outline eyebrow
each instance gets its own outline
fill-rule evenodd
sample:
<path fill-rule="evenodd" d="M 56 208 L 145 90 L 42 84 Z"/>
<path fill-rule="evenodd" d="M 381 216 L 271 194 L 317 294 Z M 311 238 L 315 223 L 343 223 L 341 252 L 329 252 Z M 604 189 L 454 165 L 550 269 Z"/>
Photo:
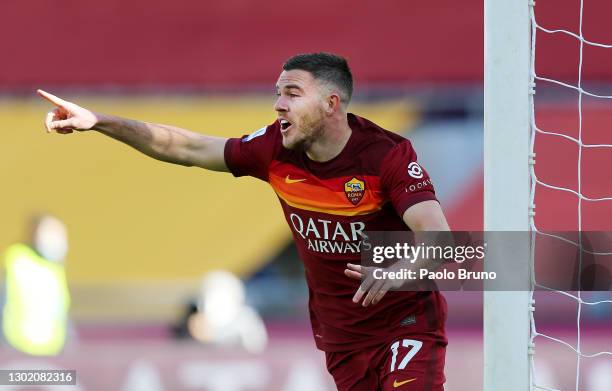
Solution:
<path fill-rule="evenodd" d="M 302 90 L 304 89 L 300 86 L 296 84 L 288 84 L 283 87 L 283 89 L 287 90 L 288 89 L 295 89 Z M 276 89 L 278 90 L 281 88 L 277 85 L 276 84 Z"/>

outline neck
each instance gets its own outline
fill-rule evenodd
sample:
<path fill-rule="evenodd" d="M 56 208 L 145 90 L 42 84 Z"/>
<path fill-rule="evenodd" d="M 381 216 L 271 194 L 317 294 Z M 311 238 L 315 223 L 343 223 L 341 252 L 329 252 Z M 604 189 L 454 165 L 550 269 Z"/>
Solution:
<path fill-rule="evenodd" d="M 325 126 L 323 134 L 314 142 L 310 146 L 306 151 L 308 158 L 317 162 L 325 162 L 334 158 L 340 154 L 346 145 L 352 133 L 352 130 L 348 123 L 347 117 L 345 114 L 342 119 L 339 119 Z"/>

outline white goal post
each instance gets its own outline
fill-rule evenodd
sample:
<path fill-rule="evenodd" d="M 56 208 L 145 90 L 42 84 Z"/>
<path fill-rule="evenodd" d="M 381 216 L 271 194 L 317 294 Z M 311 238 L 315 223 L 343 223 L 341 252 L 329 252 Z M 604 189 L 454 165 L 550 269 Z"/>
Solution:
<path fill-rule="evenodd" d="M 530 93 L 530 36 L 531 32 L 529 0 L 485 0 L 484 39 L 485 74 L 484 91 L 484 231 L 529 231 L 529 194 L 530 190 L 529 159 Z M 484 391 L 526 391 L 531 389 L 529 350 L 531 293 L 527 291 L 484 291 Z M 488 254 L 485 267 L 495 267 L 494 262 L 511 262 L 525 274 L 525 281 L 529 281 L 529 265 L 531 258 L 529 246 L 526 242 L 524 248 L 514 248 L 511 254 Z"/>

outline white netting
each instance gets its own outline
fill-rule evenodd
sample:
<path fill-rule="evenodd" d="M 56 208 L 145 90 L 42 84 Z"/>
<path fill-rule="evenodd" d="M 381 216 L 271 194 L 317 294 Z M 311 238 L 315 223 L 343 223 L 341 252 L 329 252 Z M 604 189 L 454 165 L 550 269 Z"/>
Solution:
<path fill-rule="evenodd" d="M 531 178 L 530 205 L 531 205 L 530 222 L 532 233 L 532 260 L 535 255 L 535 247 L 537 238 L 542 235 L 558 239 L 582 249 L 579 253 L 578 262 L 578 281 L 581 277 L 582 256 L 586 253 L 603 256 L 612 255 L 612 252 L 600 252 L 583 249 L 583 234 L 583 202 L 599 202 L 612 201 L 612 197 L 590 197 L 583 194 L 582 183 L 582 154 L 584 149 L 591 148 L 612 148 L 612 144 L 589 144 L 583 142 L 583 96 L 587 96 L 601 99 L 612 99 L 611 95 L 601 95 L 583 89 L 583 57 L 585 45 L 608 49 L 612 49 L 612 44 L 604 44 L 590 41 L 584 38 L 583 27 L 584 0 L 580 0 L 580 11 L 579 30 L 578 34 L 570 31 L 559 29 L 549 29 L 539 25 L 535 17 L 534 4 L 530 7 L 532 32 L 531 57 L 531 82 L 532 92 L 530 96 L 531 114 L 530 166 Z M 540 129 L 536 123 L 536 114 L 534 102 L 535 82 L 549 83 L 578 92 L 578 134 L 577 138 L 552 130 Z M 549 34 L 563 34 L 579 41 L 579 63 L 577 84 L 573 85 L 538 74 L 535 66 L 536 48 L 536 35 L 538 31 Z M 535 145 L 536 135 L 543 137 L 558 137 L 578 145 L 577 178 L 577 188 L 574 189 L 545 182 L 538 178 L 535 162 Z M 583 306 L 592 306 L 612 304 L 612 299 L 593 301 L 583 300 L 583 294 L 580 290 L 573 292 L 556 290 L 539 283 L 536 275 L 532 272 L 532 283 L 534 288 L 550 291 L 572 299 L 577 303 L 577 311 L 576 322 L 577 332 L 575 345 L 564 340 L 540 332 L 536 326 L 533 310 L 534 301 L 532 291 L 531 334 L 530 348 L 531 362 L 531 388 L 538 390 L 555 390 L 538 382 L 534 359 L 535 339 L 541 338 L 564 346 L 576 355 L 576 369 L 575 390 L 579 391 L 581 382 L 581 360 L 591 358 L 603 356 L 612 356 L 612 352 L 604 350 L 593 353 L 586 353 L 582 351 L 581 319 Z M 578 241 L 573 241 L 566 238 L 539 230 L 535 220 L 535 197 L 538 186 L 575 195 L 577 200 L 577 221 Z M 608 161 L 612 163 L 612 150 Z M 612 346 L 606 346 L 601 349 L 612 349 Z M 609 176 L 600 180 L 609 180 Z"/>

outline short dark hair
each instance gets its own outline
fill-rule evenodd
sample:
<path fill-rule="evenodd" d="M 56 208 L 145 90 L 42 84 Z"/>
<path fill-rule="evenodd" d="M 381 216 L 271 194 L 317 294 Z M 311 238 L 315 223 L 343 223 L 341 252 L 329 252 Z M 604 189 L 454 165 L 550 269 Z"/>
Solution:
<path fill-rule="evenodd" d="M 353 80 L 351 71 L 345 58 L 329 53 L 321 52 L 319 53 L 298 54 L 288 59 L 283 65 L 283 70 L 287 71 L 294 70 L 303 70 L 309 72 L 317 80 L 332 84 L 339 88 L 340 97 L 344 104 L 349 104 L 353 90 Z"/>

